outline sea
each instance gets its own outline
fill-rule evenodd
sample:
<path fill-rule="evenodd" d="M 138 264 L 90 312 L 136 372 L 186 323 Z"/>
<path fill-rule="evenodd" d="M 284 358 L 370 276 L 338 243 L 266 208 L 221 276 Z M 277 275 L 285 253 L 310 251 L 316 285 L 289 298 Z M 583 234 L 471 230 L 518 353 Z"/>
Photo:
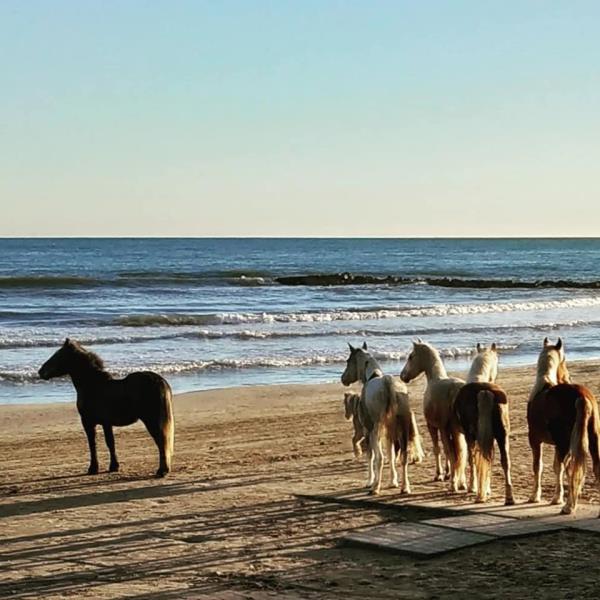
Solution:
<path fill-rule="evenodd" d="M 338 381 L 348 355 L 348 344 L 366 343 L 387 373 L 398 374 L 416 336 L 437 346 L 450 371 L 466 371 L 477 343 L 496 343 L 500 349 L 500 366 L 534 364 L 544 337 L 564 337 L 568 359 L 600 358 L 600 239 L 206 239 L 105 239 L 0 239 L 0 404 L 72 401 L 76 395 L 69 380 L 41 381 L 36 374 L 40 366 L 69 336 L 100 355 L 116 377 L 137 370 L 155 370 L 166 377 L 176 392 L 238 386 Z"/>

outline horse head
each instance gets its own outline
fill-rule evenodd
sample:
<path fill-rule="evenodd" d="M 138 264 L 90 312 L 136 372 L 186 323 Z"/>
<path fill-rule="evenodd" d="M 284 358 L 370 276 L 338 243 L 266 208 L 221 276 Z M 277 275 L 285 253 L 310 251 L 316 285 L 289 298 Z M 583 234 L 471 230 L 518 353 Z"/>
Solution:
<path fill-rule="evenodd" d="M 38 372 L 39 377 L 45 380 L 63 376 L 68 374 L 71 364 L 71 357 L 77 345 L 77 343 L 67 338 L 63 344 L 41 367 Z"/>
<path fill-rule="evenodd" d="M 409 354 L 406 363 L 401 372 L 400 377 L 404 383 L 408 383 L 414 379 L 426 370 L 430 361 L 429 358 L 431 347 L 424 343 L 423 343 L 420 338 L 413 342 L 413 348 Z"/>
<path fill-rule="evenodd" d="M 364 342 L 362 348 L 356 348 L 349 344 L 350 354 L 346 362 L 346 367 L 341 377 L 343 385 L 348 386 L 364 378 L 365 368 L 369 356 L 367 352 L 367 344 Z"/>
<path fill-rule="evenodd" d="M 469 372 L 467 380 L 470 382 L 481 382 L 494 383 L 497 377 L 498 363 L 498 358 L 497 347 L 495 343 L 491 344 L 490 349 L 477 342 L 476 350 L 477 352 Z"/>
<path fill-rule="evenodd" d="M 570 377 L 567 366 L 564 345 L 562 339 L 559 337 L 556 344 L 552 344 L 546 336 L 543 342 L 543 346 L 538 359 L 538 377 L 542 377 L 547 380 L 558 383 L 570 383 Z"/>

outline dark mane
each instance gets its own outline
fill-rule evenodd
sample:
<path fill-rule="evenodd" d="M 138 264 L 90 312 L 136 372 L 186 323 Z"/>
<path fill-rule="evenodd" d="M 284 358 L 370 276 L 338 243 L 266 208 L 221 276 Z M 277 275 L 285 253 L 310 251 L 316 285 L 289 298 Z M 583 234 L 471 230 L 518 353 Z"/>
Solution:
<path fill-rule="evenodd" d="M 73 353 L 73 357 L 79 369 L 91 370 L 97 373 L 102 373 L 107 379 L 112 377 L 105 369 L 103 360 L 96 354 L 84 348 L 77 343 L 71 343 Z"/>

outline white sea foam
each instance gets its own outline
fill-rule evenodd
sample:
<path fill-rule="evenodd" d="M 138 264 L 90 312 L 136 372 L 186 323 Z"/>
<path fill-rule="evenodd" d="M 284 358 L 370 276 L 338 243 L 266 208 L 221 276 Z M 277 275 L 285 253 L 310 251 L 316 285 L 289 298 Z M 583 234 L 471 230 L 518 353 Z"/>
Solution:
<path fill-rule="evenodd" d="M 298 323 L 371 320 L 417 317 L 428 317 L 532 311 L 541 311 L 568 308 L 580 308 L 600 306 L 600 295 L 595 295 L 557 300 L 539 300 L 497 303 L 461 304 L 444 304 L 416 307 L 384 307 L 313 312 L 267 313 L 246 313 L 230 312 L 207 314 L 157 314 L 124 316 L 117 319 L 117 325 L 133 327 L 158 326 L 214 325 L 227 325 L 269 323 Z"/>
<path fill-rule="evenodd" d="M 331 353 L 329 354 L 313 354 L 306 356 L 261 356 L 233 359 L 224 358 L 211 360 L 185 361 L 170 363 L 150 363 L 125 365 L 121 364 L 108 370 L 115 376 L 121 377 L 132 371 L 140 369 L 153 370 L 164 375 L 174 374 L 195 373 L 207 371 L 273 368 L 298 368 L 325 365 L 343 364 L 347 358 L 347 353 Z M 34 369 L 0 370 L 0 382 L 18 383 L 41 382 L 37 373 Z M 439 348 L 440 355 L 445 358 L 451 358 L 470 357 L 474 352 L 474 348 L 453 347 Z M 408 353 L 404 351 L 373 351 L 372 355 L 381 362 L 388 362 L 404 360 Z M 506 345 L 499 348 L 504 354 L 517 349 L 517 345 Z"/>

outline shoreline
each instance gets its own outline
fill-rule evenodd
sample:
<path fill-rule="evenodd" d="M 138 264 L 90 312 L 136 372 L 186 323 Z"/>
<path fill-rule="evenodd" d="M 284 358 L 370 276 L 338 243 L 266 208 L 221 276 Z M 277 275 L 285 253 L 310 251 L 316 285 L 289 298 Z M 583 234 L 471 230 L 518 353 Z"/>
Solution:
<path fill-rule="evenodd" d="M 237 391 L 247 394 L 249 390 L 269 390 L 281 388 L 333 387 L 342 385 L 338 377 L 338 381 L 319 381 L 315 383 L 303 382 L 259 384 L 237 385 L 232 386 L 198 389 L 192 389 L 187 391 L 174 393 L 174 398 L 183 400 L 190 396 L 201 396 L 213 394 L 233 394 Z M 19 402 L 3 403 L 0 398 L 0 412 L 12 409 L 19 410 L 26 407 L 30 410 L 40 409 L 42 407 L 55 408 L 67 406 L 75 402 L 75 391 L 69 380 L 65 380 L 71 389 L 73 395 L 71 399 L 60 401 Z M 508 377 L 515 371 L 522 371 L 531 370 L 531 382 L 532 386 L 535 376 L 535 363 L 531 363 L 503 366 L 501 361 L 498 372 L 498 381 L 502 381 L 502 374 L 506 373 Z M 567 360 L 568 369 L 589 369 L 596 367 L 600 370 L 600 356 L 599 358 Z M 468 372 L 468 368 L 460 370 L 448 368 L 448 375 L 465 379 Z M 386 373 L 399 378 L 399 373 Z M 409 393 L 410 391 L 413 384 L 409 384 Z M 444 361 L 447 368 L 449 361 Z M 340 377 L 342 372 L 340 368 Z"/>

